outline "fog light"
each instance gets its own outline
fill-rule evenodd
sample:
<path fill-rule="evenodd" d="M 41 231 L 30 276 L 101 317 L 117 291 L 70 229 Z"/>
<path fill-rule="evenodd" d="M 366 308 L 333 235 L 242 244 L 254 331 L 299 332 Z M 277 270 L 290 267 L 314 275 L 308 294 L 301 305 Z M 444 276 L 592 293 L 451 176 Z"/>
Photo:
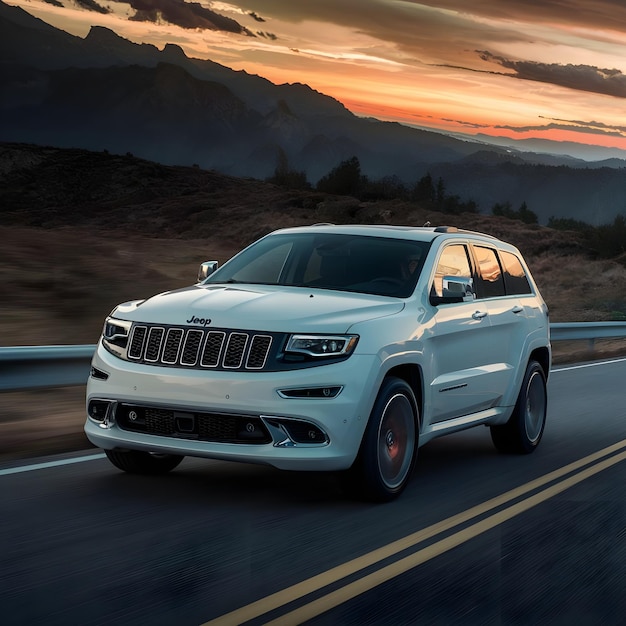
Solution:
<path fill-rule="evenodd" d="M 302 444 L 309 443 L 322 444 L 328 442 L 328 437 L 323 431 L 316 426 L 310 423 L 293 420 L 286 420 L 281 421 L 283 428 L 288 432 L 289 436 L 293 442 Z"/>
<path fill-rule="evenodd" d="M 110 404 L 110 402 L 105 400 L 91 400 L 88 405 L 88 413 L 89 417 L 95 421 L 103 423 L 106 420 Z"/>
<path fill-rule="evenodd" d="M 264 442 L 268 440 L 267 434 L 260 422 L 256 422 L 242 418 L 238 420 L 237 429 L 237 439 L 245 441 Z"/>

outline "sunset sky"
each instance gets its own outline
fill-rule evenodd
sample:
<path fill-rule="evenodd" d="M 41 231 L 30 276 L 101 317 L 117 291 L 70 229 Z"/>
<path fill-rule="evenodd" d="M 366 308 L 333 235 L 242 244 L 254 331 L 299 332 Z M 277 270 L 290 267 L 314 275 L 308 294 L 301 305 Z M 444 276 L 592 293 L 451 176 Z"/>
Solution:
<path fill-rule="evenodd" d="M 92 24 L 105 26 L 131 41 L 153 43 L 161 49 L 166 42 L 180 45 L 189 57 L 207 58 L 237 70 L 257 74 L 277 83 L 301 82 L 340 101 L 354 113 L 449 132 L 471 134 L 482 133 L 522 139 L 533 137 L 626 149 L 626 2 L 622 0 L 378 0 L 249 0 L 233 2 L 187 2 L 177 0 L 7 0 L 52 24 L 84 38 Z"/>

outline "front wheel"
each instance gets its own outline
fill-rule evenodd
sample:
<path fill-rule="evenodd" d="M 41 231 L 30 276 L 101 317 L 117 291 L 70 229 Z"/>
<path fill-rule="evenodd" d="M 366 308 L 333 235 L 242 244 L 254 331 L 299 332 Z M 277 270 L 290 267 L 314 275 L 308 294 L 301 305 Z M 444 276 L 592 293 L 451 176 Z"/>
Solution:
<path fill-rule="evenodd" d="M 383 382 L 368 422 L 357 460 L 350 472 L 352 484 L 362 496 L 369 500 L 382 502 L 391 500 L 400 494 L 408 482 L 416 460 L 418 436 L 418 410 L 414 395 L 409 385 L 402 379 L 390 377 Z"/>
<path fill-rule="evenodd" d="M 546 421 L 547 407 L 547 395 L 545 374 L 540 364 L 535 361 L 530 361 L 527 367 L 520 392 L 512 415 L 508 422 L 502 425 L 497 425 L 490 428 L 493 443 L 500 452 L 510 453 L 529 454 L 536 449 L 542 437 Z"/>
<path fill-rule="evenodd" d="M 117 468 L 129 473 L 148 475 L 156 475 L 168 473 L 180 464 L 184 457 L 182 456 L 167 454 L 159 454 L 141 451 L 129 450 L 130 451 L 110 450 L 105 450 L 105 453 L 111 463 Z"/>

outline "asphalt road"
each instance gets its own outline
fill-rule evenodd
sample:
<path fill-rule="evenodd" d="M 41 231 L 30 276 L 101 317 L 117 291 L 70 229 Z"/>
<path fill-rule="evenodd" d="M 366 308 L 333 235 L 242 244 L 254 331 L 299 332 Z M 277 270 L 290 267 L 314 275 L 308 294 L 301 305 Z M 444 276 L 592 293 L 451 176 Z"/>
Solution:
<path fill-rule="evenodd" d="M 398 501 L 376 506 L 347 498 L 333 475 L 287 473 L 263 467 L 187 459 L 172 474 L 157 478 L 125 475 L 93 451 L 0 466 L 0 621 L 3 625 L 170 624 L 301 624 L 626 624 L 626 359 L 610 363 L 564 369 L 551 373 L 548 422 L 542 443 L 534 454 L 524 457 L 500 455 L 493 449 L 488 430 L 482 427 L 433 441 L 421 449 L 412 482 Z"/>

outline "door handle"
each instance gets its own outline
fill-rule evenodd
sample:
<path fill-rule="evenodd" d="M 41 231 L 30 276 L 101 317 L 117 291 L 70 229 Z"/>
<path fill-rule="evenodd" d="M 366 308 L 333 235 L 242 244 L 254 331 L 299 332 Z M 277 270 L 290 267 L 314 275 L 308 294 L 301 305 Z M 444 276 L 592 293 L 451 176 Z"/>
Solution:
<path fill-rule="evenodd" d="M 518 314 L 524 311 L 523 307 L 519 306 L 514 306 L 511 313 Z"/>
<path fill-rule="evenodd" d="M 479 320 L 484 318 L 487 316 L 487 312 L 485 311 L 477 311 L 472 314 L 472 318 L 476 320 Z"/>

